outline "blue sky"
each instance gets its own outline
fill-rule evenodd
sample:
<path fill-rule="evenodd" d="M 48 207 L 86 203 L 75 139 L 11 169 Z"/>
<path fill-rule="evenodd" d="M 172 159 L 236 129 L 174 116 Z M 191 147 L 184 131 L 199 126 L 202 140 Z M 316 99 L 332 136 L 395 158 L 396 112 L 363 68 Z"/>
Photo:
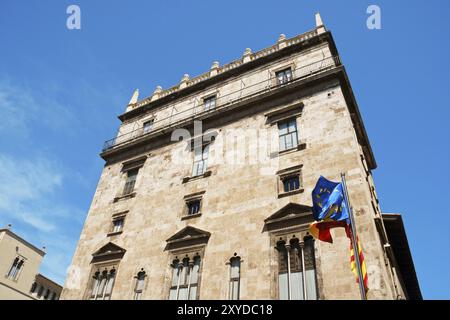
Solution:
<path fill-rule="evenodd" d="M 449 171 L 450 157 L 450 97 L 448 93 L 450 66 L 450 43 L 448 19 L 450 4 L 448 0 L 420 1 L 307 0 L 285 1 L 151 1 L 0 1 L 0 180 L 0 227 L 12 222 L 13 230 L 38 246 L 46 246 L 48 253 L 40 270 L 62 284 L 103 166 L 99 154 L 103 141 L 114 136 L 119 123 L 116 116 L 122 113 L 135 88 L 139 88 L 142 96 L 150 95 L 157 85 L 167 88 L 177 83 L 185 72 L 193 76 L 205 72 L 215 60 L 225 63 L 240 57 L 246 47 L 258 50 L 273 44 L 281 32 L 290 37 L 314 28 L 314 12 L 320 11 L 327 27 L 332 31 L 358 101 L 379 167 L 373 173 L 383 212 L 402 212 L 424 298 L 449 298 L 450 279 L 446 272 L 450 267 L 450 220 L 445 217 L 450 212 L 444 200 L 450 197 Z M 371 4 L 379 5 L 382 13 L 382 30 L 368 30 L 366 9 Z M 68 30 L 66 9 L 72 3 L 81 7 L 81 30 Z"/>

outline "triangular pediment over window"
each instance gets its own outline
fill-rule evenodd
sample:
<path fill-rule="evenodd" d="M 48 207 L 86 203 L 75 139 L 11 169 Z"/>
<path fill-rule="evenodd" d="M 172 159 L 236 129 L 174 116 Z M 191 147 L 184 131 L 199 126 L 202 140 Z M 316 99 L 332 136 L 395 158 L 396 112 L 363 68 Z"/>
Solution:
<path fill-rule="evenodd" d="M 126 250 L 115 244 L 111 242 L 110 242 L 105 245 L 92 254 L 93 258 L 92 262 L 96 263 L 98 262 L 112 260 L 121 259 L 125 253 L 127 251 Z"/>
<path fill-rule="evenodd" d="M 265 219 L 265 230 L 270 231 L 284 228 L 292 226 L 308 224 L 314 221 L 312 213 L 312 207 L 296 203 L 289 203 L 284 206 Z"/>
<path fill-rule="evenodd" d="M 190 247 L 200 245 L 205 245 L 208 241 L 211 234 L 208 232 L 191 226 L 187 226 L 181 230 L 176 233 L 165 241 L 167 242 L 166 250 L 172 250 L 177 249 L 183 247 Z"/>

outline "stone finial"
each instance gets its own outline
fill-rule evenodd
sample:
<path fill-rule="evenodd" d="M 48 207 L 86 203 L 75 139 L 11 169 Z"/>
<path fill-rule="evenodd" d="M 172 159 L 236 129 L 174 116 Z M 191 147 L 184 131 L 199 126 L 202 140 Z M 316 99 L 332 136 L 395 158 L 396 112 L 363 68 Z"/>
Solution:
<path fill-rule="evenodd" d="M 136 89 L 133 94 L 128 104 L 129 105 L 131 105 L 137 103 L 139 96 L 139 89 Z"/>
<path fill-rule="evenodd" d="M 285 34 L 280 34 L 278 38 L 277 42 L 282 42 L 286 40 L 286 38 Z"/>
<path fill-rule="evenodd" d="M 8 231 L 9 230 L 12 228 L 12 224 L 8 224 L 7 227 Z"/>
<path fill-rule="evenodd" d="M 285 34 L 280 34 L 278 39 L 277 41 L 279 50 L 280 49 L 281 49 L 285 47 L 286 47 L 286 38 Z"/>
<path fill-rule="evenodd" d="M 323 22 L 321 16 L 319 12 L 318 11 L 315 15 L 316 27 L 320 27 L 323 26 Z"/>
<path fill-rule="evenodd" d="M 189 80 L 190 79 L 189 74 L 184 74 L 181 80 L 180 85 L 180 89 L 186 87 Z"/>
<path fill-rule="evenodd" d="M 214 61 L 212 64 L 210 69 L 212 70 L 213 69 L 218 69 L 220 65 L 218 61 Z"/>
<path fill-rule="evenodd" d="M 47 249 L 45 246 L 44 247 L 43 245 L 42 250 L 45 254 Z"/>
<path fill-rule="evenodd" d="M 250 61 L 251 59 L 252 54 L 252 50 L 250 48 L 246 48 L 243 54 L 243 62 L 245 63 Z"/>
<path fill-rule="evenodd" d="M 189 74 L 184 74 L 182 79 L 181 82 L 185 81 L 189 81 L 190 77 Z"/>
<path fill-rule="evenodd" d="M 151 101 L 153 101 L 159 98 L 159 96 L 162 91 L 162 87 L 158 85 L 154 91 L 152 97 L 151 96 Z"/>
<path fill-rule="evenodd" d="M 320 14 L 318 11 L 315 15 L 316 29 L 318 29 L 318 33 L 322 33 L 326 32 L 326 30 Z"/>
<path fill-rule="evenodd" d="M 211 66 L 210 71 L 210 76 L 214 76 L 217 75 L 218 71 L 220 67 L 220 66 L 218 61 L 214 61 Z"/>

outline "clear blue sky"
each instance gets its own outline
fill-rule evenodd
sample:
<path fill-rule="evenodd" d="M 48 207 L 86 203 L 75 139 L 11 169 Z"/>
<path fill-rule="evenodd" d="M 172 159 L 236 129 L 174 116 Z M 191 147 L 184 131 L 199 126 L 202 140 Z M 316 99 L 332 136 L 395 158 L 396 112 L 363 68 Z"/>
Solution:
<path fill-rule="evenodd" d="M 445 201 L 450 198 L 450 160 L 449 27 L 450 4 L 449 0 L 411 1 L 316 0 L 274 1 L 151 1 L 2 1 L 0 8 L 0 226 L 12 223 L 15 231 L 36 245 L 47 247 L 48 252 L 41 270 L 62 284 L 104 163 L 98 155 L 104 141 L 114 136 L 119 123 L 116 116 L 122 113 L 134 89 L 138 88 L 147 97 L 158 84 L 166 88 L 177 83 L 185 72 L 193 76 L 208 70 L 213 60 L 225 63 L 241 56 L 246 47 L 258 50 L 273 44 L 281 32 L 290 37 L 314 28 L 314 12 L 320 11 L 326 25 L 333 33 L 358 101 L 379 167 L 373 172 L 383 212 L 402 212 L 424 298 L 450 298 L 450 279 L 447 273 L 450 267 L 450 228 L 449 209 Z M 66 7 L 71 4 L 80 5 L 82 15 L 81 30 L 67 30 L 66 25 Z M 368 30 L 366 26 L 368 4 L 379 4 L 382 14 L 382 30 Z"/>

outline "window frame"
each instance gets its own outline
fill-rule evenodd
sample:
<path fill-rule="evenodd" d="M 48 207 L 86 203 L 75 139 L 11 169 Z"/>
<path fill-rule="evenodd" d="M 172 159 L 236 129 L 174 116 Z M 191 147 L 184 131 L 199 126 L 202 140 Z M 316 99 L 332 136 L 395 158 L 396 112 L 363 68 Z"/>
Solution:
<path fill-rule="evenodd" d="M 201 146 L 202 150 L 201 155 L 201 159 L 196 161 L 196 157 L 199 155 L 198 151 L 198 147 L 194 147 L 192 151 L 193 151 L 193 163 L 192 167 L 191 176 L 192 178 L 197 177 L 203 176 L 207 172 L 208 166 L 208 161 L 211 143 L 212 142 L 207 142 L 209 143 L 203 143 Z M 201 171 L 199 171 L 199 165 L 197 165 L 201 163 Z M 204 151 L 206 150 L 207 152 Z"/>
<path fill-rule="evenodd" d="M 203 197 L 205 193 L 204 189 L 203 191 L 197 192 L 187 195 L 185 195 L 183 199 L 184 201 L 184 205 L 183 210 L 181 214 L 181 218 L 182 220 L 187 219 L 198 217 L 202 214 L 203 206 Z M 197 212 L 192 214 L 189 213 L 189 204 L 195 202 L 199 202 L 199 208 Z"/>
<path fill-rule="evenodd" d="M 133 300 L 141 300 L 144 289 L 145 291 L 147 281 L 146 280 L 148 276 L 144 268 L 140 268 L 142 269 L 134 276 L 135 280 L 135 283 L 133 291 Z M 143 280 L 142 288 L 140 289 L 138 288 L 139 284 L 139 281 Z M 140 279 L 141 275 L 144 278 Z"/>
<path fill-rule="evenodd" d="M 22 271 L 24 267 L 26 259 L 22 256 L 18 255 L 13 259 L 13 264 L 12 262 L 11 266 L 5 276 L 9 280 L 17 282 Z"/>
<path fill-rule="evenodd" d="M 278 137 L 279 144 L 278 148 L 278 152 L 281 153 L 289 151 L 298 148 L 299 144 L 299 139 L 298 128 L 297 117 L 295 116 L 277 121 Z M 287 136 L 290 140 L 290 147 L 287 146 Z M 294 130 L 290 129 L 292 124 L 295 126 Z M 282 128 L 280 127 L 286 123 L 286 128 Z M 284 146 L 282 149 L 282 140 L 283 139 Z M 282 130 L 286 130 L 286 132 L 282 134 Z"/>
<path fill-rule="evenodd" d="M 289 196 L 304 192 L 304 187 L 302 173 L 303 164 L 301 164 L 296 166 L 284 169 L 277 172 L 277 181 L 278 198 Z M 285 181 L 294 177 L 298 179 L 298 188 L 287 191 L 285 189 Z"/>
<path fill-rule="evenodd" d="M 174 300 L 178 301 L 183 300 L 200 300 L 200 290 L 201 280 L 203 265 L 203 252 L 199 253 L 199 251 L 194 251 L 192 252 L 184 253 L 177 255 L 172 255 L 170 266 L 170 276 L 168 300 Z M 192 278 L 191 273 L 193 270 L 196 261 L 199 261 L 198 268 L 196 272 L 196 282 L 192 284 Z M 180 289 L 187 289 L 187 299 L 180 299 Z M 190 299 L 191 297 L 191 290 L 194 286 L 196 288 L 195 295 L 194 299 Z M 171 299 L 172 291 L 175 290 L 176 299 Z M 174 278 L 175 272 L 177 275 L 177 285 L 174 284 Z M 181 284 L 180 276 L 184 277 L 183 283 Z M 184 268 L 188 268 L 188 272 L 183 271 Z M 187 261 L 187 265 L 185 267 L 185 261 Z M 180 263 L 181 261 L 182 267 L 181 267 Z M 192 261 L 192 264 L 189 263 Z"/>
<path fill-rule="evenodd" d="M 148 119 L 144 121 L 143 120 L 142 126 L 142 130 L 143 134 L 146 134 L 152 131 L 153 131 L 155 120 L 154 118 L 150 118 L 152 119 Z M 150 125 L 150 126 L 147 125 L 151 124 Z"/>
<path fill-rule="evenodd" d="M 294 74 L 293 69 L 291 66 L 287 66 L 283 68 L 275 71 L 274 72 L 275 76 L 277 85 L 284 85 L 290 83 L 294 78 Z M 282 76 L 280 81 L 280 75 Z"/>
<path fill-rule="evenodd" d="M 228 300 L 240 300 L 240 288 L 242 264 L 243 261 L 239 255 L 238 257 L 236 252 L 232 258 L 231 257 L 228 263 L 230 267 L 229 270 L 229 283 L 228 296 Z M 238 275 L 234 277 L 233 276 L 232 271 L 234 261 L 238 263 Z M 234 289 L 237 288 L 236 291 L 237 289 L 236 296 L 234 290 Z M 236 286 L 234 285 L 236 282 Z"/>
<path fill-rule="evenodd" d="M 86 297 L 87 300 L 111 300 L 111 299 L 117 279 L 118 269 L 117 270 L 118 264 L 105 264 L 103 265 L 94 265 L 90 274 L 87 290 Z M 112 277 L 113 281 L 109 294 L 107 291 Z M 98 291 L 101 287 L 102 291 L 100 295 Z M 113 273 L 113 277 L 109 276 Z M 101 276 L 101 279 L 96 278 Z M 105 281 L 103 284 L 103 279 Z"/>
<path fill-rule="evenodd" d="M 130 195 L 134 193 L 137 179 L 138 175 L 139 175 L 140 167 L 138 168 L 134 168 L 130 169 L 125 172 L 126 176 L 125 182 L 122 193 L 122 197 L 130 196 Z M 137 173 L 131 176 L 130 177 L 130 173 L 135 173 L 133 172 Z"/>
<path fill-rule="evenodd" d="M 213 95 L 209 95 L 202 98 L 203 104 L 203 111 L 208 112 L 206 111 L 210 111 L 216 109 L 217 105 L 217 94 L 211 94 Z"/>
<path fill-rule="evenodd" d="M 319 274 L 317 265 L 316 246 L 314 239 L 310 236 L 306 230 L 301 231 L 298 227 L 296 231 L 284 232 L 272 235 L 272 242 L 275 254 L 274 255 L 276 267 L 274 269 L 274 279 L 276 279 L 275 291 L 274 293 L 277 300 L 281 300 L 280 291 L 280 274 L 286 274 L 287 279 L 290 278 L 291 280 L 287 280 L 287 299 L 283 300 L 294 300 L 290 294 L 292 294 L 292 273 L 300 273 L 302 278 L 301 287 L 301 299 L 294 299 L 297 300 L 320 300 Z M 307 287 L 309 283 L 307 277 L 305 270 L 303 270 L 303 263 L 306 267 L 305 255 L 306 245 L 307 241 L 312 244 L 311 251 L 314 274 L 314 279 L 313 281 L 315 297 L 309 297 Z M 284 252 L 280 252 L 280 246 L 283 247 L 288 241 L 291 246 L 291 251 L 295 252 L 298 248 L 295 247 L 295 241 L 298 241 L 298 246 L 302 241 L 305 247 L 298 252 L 298 257 L 294 255 L 290 252 L 288 261 L 287 258 L 287 250 L 284 248 Z M 290 268 L 283 269 L 281 262 L 282 258 L 280 256 L 285 253 L 284 262 L 290 264 Z M 296 264 L 300 264 L 297 269 L 294 268 Z M 305 279 L 307 284 L 302 283 Z"/>

